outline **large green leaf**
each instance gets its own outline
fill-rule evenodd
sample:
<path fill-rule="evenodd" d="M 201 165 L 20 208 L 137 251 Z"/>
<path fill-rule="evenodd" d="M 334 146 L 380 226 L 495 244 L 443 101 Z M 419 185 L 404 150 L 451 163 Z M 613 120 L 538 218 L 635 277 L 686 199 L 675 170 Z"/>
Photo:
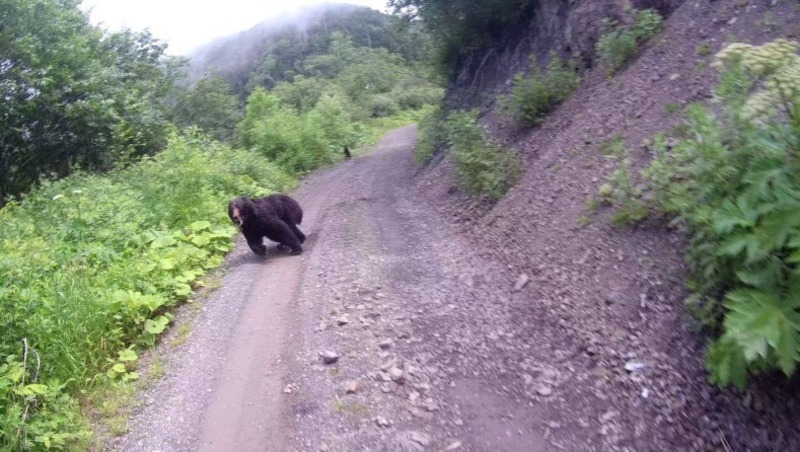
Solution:
<path fill-rule="evenodd" d="M 144 330 L 148 333 L 153 335 L 157 335 L 163 332 L 170 321 L 163 315 L 160 315 L 154 318 L 146 320 L 144 326 Z"/>

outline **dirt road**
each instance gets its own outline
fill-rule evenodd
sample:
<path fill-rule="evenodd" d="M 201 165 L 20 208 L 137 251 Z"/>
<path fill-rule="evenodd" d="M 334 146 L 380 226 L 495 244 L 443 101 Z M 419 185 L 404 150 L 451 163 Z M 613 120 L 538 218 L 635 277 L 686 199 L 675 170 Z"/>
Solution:
<path fill-rule="evenodd" d="M 543 450 L 542 409 L 522 398 L 528 388 L 535 399 L 558 383 L 557 373 L 512 359 L 501 349 L 515 345 L 515 334 L 500 298 L 511 296 L 509 283 L 505 294 L 496 294 L 487 280 L 497 270 L 475 258 L 468 247 L 412 195 L 414 127 L 407 127 L 388 134 L 372 154 L 311 175 L 294 194 L 306 211 L 302 227 L 310 236 L 303 256 L 287 256 L 272 248 L 266 260 L 253 255 L 243 241 L 229 257 L 221 287 L 204 300 L 185 343 L 174 347 L 168 339 L 160 348 L 167 374 L 141 395 L 143 405 L 131 422 L 129 433 L 111 442 L 110 448 L 123 451 L 378 450 L 490 450 Z M 327 350 L 338 354 L 338 362 L 324 365 L 319 353 Z"/>
<path fill-rule="evenodd" d="M 175 346 L 168 337 L 159 349 L 167 374 L 141 395 L 143 405 L 131 422 L 129 433 L 111 442 L 110 449 L 124 451 L 374 451 L 461 450 L 477 451 L 612 450 L 621 442 L 637 450 L 659 450 L 648 432 L 659 427 L 658 412 L 647 407 L 637 384 L 621 387 L 625 394 L 611 394 L 598 385 L 591 354 L 557 322 L 539 321 L 528 307 L 548 304 L 533 282 L 478 256 L 479 250 L 453 231 L 453 226 L 425 204 L 414 182 L 416 169 L 411 158 L 416 129 L 409 127 L 390 132 L 371 154 L 310 175 L 294 194 L 306 211 L 302 228 L 310 237 L 303 256 L 287 256 L 272 249 L 267 260 L 254 256 L 243 242 L 230 254 L 221 287 L 199 306 L 186 343 Z M 328 352 L 333 363 L 325 364 L 320 354 Z"/>

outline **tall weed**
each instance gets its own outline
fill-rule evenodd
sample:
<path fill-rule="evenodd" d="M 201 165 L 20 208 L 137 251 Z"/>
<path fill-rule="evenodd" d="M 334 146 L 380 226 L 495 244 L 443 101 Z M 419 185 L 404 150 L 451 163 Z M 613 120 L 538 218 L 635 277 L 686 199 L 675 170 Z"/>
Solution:
<path fill-rule="evenodd" d="M 566 65 L 555 52 L 551 56 L 550 62 L 544 72 L 539 67 L 535 58 L 531 57 L 531 64 L 530 75 L 526 76 L 522 73 L 518 73 L 514 78 L 514 85 L 510 94 L 502 100 L 502 108 L 516 119 L 535 126 L 541 124 L 545 116 L 566 99 L 577 89 L 580 83 L 580 77 L 577 71 L 577 63 L 573 61 Z"/>
<path fill-rule="evenodd" d="M 444 126 L 456 169 L 456 176 L 460 186 L 465 190 L 475 196 L 484 195 L 493 200 L 499 199 L 515 184 L 521 173 L 519 163 L 514 153 L 494 143 L 486 138 L 483 130 L 477 120 L 477 111 L 466 111 L 454 112 L 449 115 Z"/>
<path fill-rule="evenodd" d="M 597 44 L 597 52 L 601 66 L 605 68 L 608 76 L 612 76 L 625 66 L 631 59 L 637 55 L 642 45 L 661 30 L 662 18 L 656 11 L 649 9 L 636 11 L 632 19 L 632 23 L 628 25 L 623 25 L 609 19 L 604 19 L 602 26 L 601 36 Z"/>

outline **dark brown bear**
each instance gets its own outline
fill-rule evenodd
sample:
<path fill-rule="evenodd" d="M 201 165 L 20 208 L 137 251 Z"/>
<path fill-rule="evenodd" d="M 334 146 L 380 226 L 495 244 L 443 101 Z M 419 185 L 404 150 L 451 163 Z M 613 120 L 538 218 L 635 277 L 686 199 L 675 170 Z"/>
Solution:
<path fill-rule="evenodd" d="M 255 254 L 263 256 L 267 255 L 267 248 L 263 243 L 263 237 L 279 243 L 278 249 L 290 249 L 292 254 L 297 255 L 303 252 L 301 245 L 307 237 L 295 226 L 302 222 L 303 211 L 297 202 L 289 196 L 281 194 L 275 194 L 262 198 L 253 198 L 239 197 L 229 203 L 229 215 L 231 219 L 243 233 L 249 246 Z"/>

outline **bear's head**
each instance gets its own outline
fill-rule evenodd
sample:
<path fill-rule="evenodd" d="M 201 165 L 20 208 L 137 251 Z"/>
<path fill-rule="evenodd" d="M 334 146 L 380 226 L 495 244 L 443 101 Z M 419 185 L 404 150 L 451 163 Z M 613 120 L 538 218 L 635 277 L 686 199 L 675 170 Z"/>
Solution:
<path fill-rule="evenodd" d="M 236 225 L 241 230 L 245 222 L 254 217 L 254 207 L 252 201 L 245 197 L 239 197 L 230 202 L 228 210 L 229 216 Z"/>

